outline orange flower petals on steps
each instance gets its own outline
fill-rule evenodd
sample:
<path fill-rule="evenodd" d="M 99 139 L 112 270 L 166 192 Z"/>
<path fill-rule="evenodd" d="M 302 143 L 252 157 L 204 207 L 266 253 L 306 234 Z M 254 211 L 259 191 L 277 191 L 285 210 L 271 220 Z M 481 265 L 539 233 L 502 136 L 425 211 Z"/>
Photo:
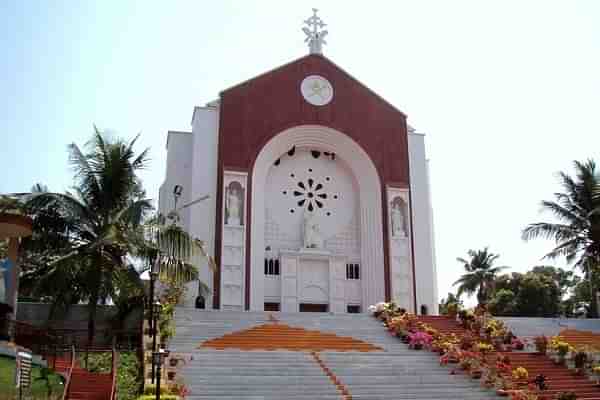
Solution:
<path fill-rule="evenodd" d="M 382 349 L 369 343 L 349 337 L 341 337 L 334 334 L 296 328 L 280 323 L 272 323 L 257 326 L 249 329 L 236 332 L 203 342 L 198 348 L 209 348 L 221 350 L 225 349 L 254 350 L 280 350 L 303 351 L 359 351 L 363 352 L 378 351 Z"/>

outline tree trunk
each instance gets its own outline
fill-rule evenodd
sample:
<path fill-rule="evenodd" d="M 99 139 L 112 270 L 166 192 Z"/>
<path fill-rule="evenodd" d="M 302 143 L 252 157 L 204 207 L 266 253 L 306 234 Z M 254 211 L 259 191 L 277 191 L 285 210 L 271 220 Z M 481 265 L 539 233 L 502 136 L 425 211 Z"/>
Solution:
<path fill-rule="evenodd" d="M 484 285 L 482 281 L 479 286 L 479 289 L 477 295 L 478 302 L 480 305 L 485 303 L 485 294 Z"/>
<path fill-rule="evenodd" d="M 598 318 L 598 311 L 596 295 L 594 287 L 594 276 L 592 267 L 589 267 L 587 272 L 590 292 L 590 305 L 588 318 Z"/>

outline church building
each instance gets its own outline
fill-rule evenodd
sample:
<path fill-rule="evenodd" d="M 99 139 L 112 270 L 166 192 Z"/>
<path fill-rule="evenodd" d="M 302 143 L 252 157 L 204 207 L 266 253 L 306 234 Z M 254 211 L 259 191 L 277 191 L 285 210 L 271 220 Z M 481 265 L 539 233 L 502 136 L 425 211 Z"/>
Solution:
<path fill-rule="evenodd" d="M 200 281 L 209 288 L 209 292 L 199 291 L 199 282 L 189 283 L 186 306 L 208 309 L 293 312 L 316 311 L 339 313 L 366 312 L 369 305 L 392 300 L 411 312 L 436 314 L 438 302 L 428 168 L 423 134 L 408 125 L 407 116 L 323 55 L 322 48 L 327 32 L 316 11 L 304 28 L 310 54 L 222 91 L 217 100 L 193 109 L 190 132 L 168 131 L 166 178 L 160 190 L 159 210 L 164 214 L 178 210 L 182 227 L 205 243 L 205 249 L 215 260 L 217 267 L 214 271 L 201 264 Z"/>

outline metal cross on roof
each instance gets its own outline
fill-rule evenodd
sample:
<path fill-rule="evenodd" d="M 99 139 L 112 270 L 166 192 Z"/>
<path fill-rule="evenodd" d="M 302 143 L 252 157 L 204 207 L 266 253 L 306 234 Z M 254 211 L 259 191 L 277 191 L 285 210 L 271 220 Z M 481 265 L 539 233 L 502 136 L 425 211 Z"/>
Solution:
<path fill-rule="evenodd" d="M 326 25 L 317 14 L 318 10 L 316 8 L 312 8 L 314 14 L 303 22 L 308 26 L 301 28 L 306 35 L 305 41 L 309 46 L 310 54 L 322 54 L 322 45 L 327 44 L 324 39 L 328 32 L 327 30 L 322 30 Z"/>

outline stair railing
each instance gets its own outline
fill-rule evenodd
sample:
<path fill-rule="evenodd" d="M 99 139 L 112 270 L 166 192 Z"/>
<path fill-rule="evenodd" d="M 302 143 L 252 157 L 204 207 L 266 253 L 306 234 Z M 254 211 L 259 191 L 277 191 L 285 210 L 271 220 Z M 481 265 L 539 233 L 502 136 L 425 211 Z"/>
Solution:
<path fill-rule="evenodd" d="M 114 345 L 113 344 L 112 353 L 112 359 L 111 382 L 111 391 L 110 400 L 116 400 L 117 396 L 117 378 L 118 362 L 119 354 L 116 350 Z"/>
<path fill-rule="evenodd" d="M 76 355 L 75 351 L 75 347 L 74 344 L 71 348 L 71 364 L 67 375 L 63 393 L 62 400 L 66 400 L 68 397 L 68 393 L 70 388 L 72 377 L 73 370 L 75 365 L 75 359 Z"/>

